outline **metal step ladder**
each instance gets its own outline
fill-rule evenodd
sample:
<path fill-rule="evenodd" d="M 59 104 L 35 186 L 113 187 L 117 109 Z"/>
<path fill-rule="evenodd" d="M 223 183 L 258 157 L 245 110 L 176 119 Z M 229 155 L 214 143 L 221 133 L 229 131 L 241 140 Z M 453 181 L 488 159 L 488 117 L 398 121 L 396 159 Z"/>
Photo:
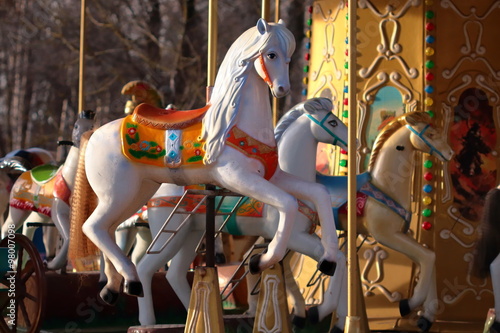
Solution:
<path fill-rule="evenodd" d="M 160 230 L 155 236 L 147 250 L 147 254 L 158 254 L 170 243 L 175 236 L 188 222 L 192 215 L 199 214 L 204 214 L 199 211 L 209 196 L 221 197 L 221 199 L 215 210 L 215 216 L 219 215 L 226 216 L 220 228 L 215 233 L 214 238 L 218 237 L 218 236 L 231 217 L 235 214 L 238 208 L 245 198 L 239 194 L 223 189 L 205 190 L 187 189 L 181 197 L 167 219 L 166 220 Z M 185 211 L 182 206 L 188 195 L 203 195 L 199 203 L 190 211 Z M 230 196 L 233 197 L 240 197 L 239 199 L 230 212 L 221 212 L 220 209 L 225 198 Z M 181 223 L 175 228 L 169 229 L 168 225 L 172 218 L 176 214 L 182 214 L 186 216 Z M 160 237 L 164 233 L 170 234 L 170 236 L 164 244 L 157 250 L 153 250 L 157 244 Z M 204 237 L 203 236 L 198 246 L 199 247 Z"/>

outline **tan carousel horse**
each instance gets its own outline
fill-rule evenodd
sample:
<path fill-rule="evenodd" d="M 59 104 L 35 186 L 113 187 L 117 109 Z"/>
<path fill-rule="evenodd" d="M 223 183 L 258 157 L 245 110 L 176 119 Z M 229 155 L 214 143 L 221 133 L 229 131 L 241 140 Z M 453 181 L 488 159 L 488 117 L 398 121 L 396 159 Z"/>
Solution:
<path fill-rule="evenodd" d="M 433 251 L 420 244 L 407 233 L 411 217 L 410 209 L 412 184 L 411 173 L 407 170 L 413 170 L 415 158 L 414 153 L 419 151 L 433 155 L 443 162 L 450 160 L 454 153 L 448 144 L 441 128 L 432 127 L 430 115 L 423 112 L 414 112 L 404 114 L 390 122 L 377 137 L 372 150 L 367 173 L 359 176 L 357 183 L 359 194 L 356 204 L 364 206 L 363 216 L 357 216 L 357 231 L 361 234 L 370 235 L 379 243 L 405 255 L 421 267 L 418 282 L 411 297 L 400 301 L 400 315 L 406 316 L 420 305 L 424 307 L 417 324 L 422 331 L 428 331 L 435 318 L 437 295 L 435 273 L 435 255 Z M 335 275 L 330 280 L 337 288 L 328 288 L 334 292 L 324 294 L 324 303 L 309 310 L 308 314 L 312 322 L 317 322 L 341 306 L 345 307 L 347 282 L 345 266 L 338 265 Z M 334 207 L 340 207 L 348 193 L 342 194 L 342 190 L 346 191 L 346 179 L 339 183 L 341 177 L 318 175 L 317 181 L 326 185 L 329 189 Z M 347 226 L 347 214 L 337 214 L 344 230 Z"/>
<path fill-rule="evenodd" d="M 70 198 L 73 188 L 78 163 L 80 139 L 83 134 L 93 128 L 95 112 L 91 111 L 83 111 L 75 123 L 73 131 L 73 144 L 63 165 L 59 167 L 52 165 L 42 165 L 23 173 L 16 181 L 11 191 L 9 205 L 9 214 L 2 229 L 2 237 L 6 236 L 12 224 L 16 231 L 33 212 L 38 213 L 40 220 L 45 223 L 53 222 L 63 239 L 63 244 L 58 254 L 46 265 L 50 269 L 59 269 L 66 266 L 70 226 L 69 220 L 70 208 Z M 33 237 L 34 229 L 24 226 L 23 232 L 29 239 Z"/>

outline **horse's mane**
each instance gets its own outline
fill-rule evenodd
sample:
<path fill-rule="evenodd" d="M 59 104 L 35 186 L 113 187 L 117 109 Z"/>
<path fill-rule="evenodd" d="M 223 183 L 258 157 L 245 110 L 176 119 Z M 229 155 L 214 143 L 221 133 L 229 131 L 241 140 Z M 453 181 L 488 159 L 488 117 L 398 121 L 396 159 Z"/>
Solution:
<path fill-rule="evenodd" d="M 279 144 L 279 142 L 283 136 L 284 132 L 288 129 L 291 124 L 295 122 L 299 117 L 305 113 L 305 111 L 302 107 L 302 103 L 289 110 L 287 113 L 282 116 L 276 126 L 274 131 L 276 143 Z"/>
<path fill-rule="evenodd" d="M 479 237 L 476 242 L 474 252 L 474 257 L 472 271 L 474 274 L 482 278 L 487 277 L 490 272 L 490 265 L 500 252 L 500 225 L 499 221 L 500 215 L 500 190 L 497 188 L 492 188 L 487 194 L 485 200 L 485 204 L 479 228 Z"/>
<path fill-rule="evenodd" d="M 368 171 L 372 169 L 379 154 L 384 144 L 391 135 L 396 131 L 403 126 L 407 124 L 413 124 L 421 122 L 430 123 L 431 119 L 427 113 L 423 112 L 409 112 L 411 113 L 406 113 L 396 118 L 391 121 L 383 128 L 381 132 L 377 137 L 374 143 L 368 167 Z"/>
<path fill-rule="evenodd" d="M 228 51 L 222 63 L 218 72 L 209 104 L 211 105 L 203 119 L 203 126 L 201 134 L 201 139 L 205 141 L 205 152 L 204 163 L 207 164 L 214 162 L 220 153 L 225 142 L 227 134 L 236 121 L 240 104 L 241 90 L 245 83 L 248 76 L 248 72 L 253 68 L 253 62 L 267 46 L 273 38 L 278 38 L 281 47 L 287 50 L 287 56 L 290 58 L 295 48 L 295 41 L 293 36 L 289 30 L 281 23 L 268 23 L 268 32 L 262 35 L 259 31 L 257 27 L 252 27 L 242 34 L 232 45 Z"/>
<path fill-rule="evenodd" d="M 321 111 L 331 111 L 333 108 L 333 104 L 330 99 L 326 98 L 311 98 L 294 106 L 286 113 L 282 116 L 276 126 L 274 132 L 276 141 L 278 145 L 285 132 L 293 122 L 294 122 L 301 116 L 305 113 L 309 114 L 314 115 Z"/>

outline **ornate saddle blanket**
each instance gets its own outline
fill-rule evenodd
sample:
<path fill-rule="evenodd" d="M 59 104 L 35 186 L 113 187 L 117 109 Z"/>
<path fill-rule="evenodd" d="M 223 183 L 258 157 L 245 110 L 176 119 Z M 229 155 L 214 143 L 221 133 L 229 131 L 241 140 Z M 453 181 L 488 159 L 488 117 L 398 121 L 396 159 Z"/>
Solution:
<path fill-rule="evenodd" d="M 51 217 L 51 209 L 54 198 L 59 198 L 69 205 L 69 201 L 71 193 L 67 184 L 63 178 L 60 169 L 63 168 L 52 165 L 42 165 L 22 174 L 15 183 L 12 189 L 9 205 L 12 207 L 24 210 L 31 210 L 47 216 Z"/>
<path fill-rule="evenodd" d="M 205 153 L 203 146 L 204 142 L 199 139 L 201 132 L 202 125 L 201 121 L 209 105 L 201 109 L 188 111 L 166 110 L 143 103 L 137 107 L 132 114 L 124 118 L 121 128 L 122 148 L 123 154 L 132 161 L 162 167 L 177 168 L 183 166 L 190 166 L 203 164 L 203 160 Z M 225 143 L 250 157 L 262 162 L 266 167 L 264 178 L 268 180 L 274 175 L 278 165 L 277 148 L 269 146 L 253 138 L 235 126 L 229 132 Z"/>
<path fill-rule="evenodd" d="M 205 153 L 203 149 L 203 142 L 199 140 L 202 125 L 201 120 L 208 107 L 190 111 L 165 110 L 146 104 L 140 104 L 131 115 L 124 118 L 121 129 L 122 147 L 122 153 L 132 161 L 162 167 L 176 168 L 182 165 L 198 165 L 203 164 L 203 158 Z"/>
<path fill-rule="evenodd" d="M 358 175 L 356 181 L 357 189 L 356 206 L 357 216 L 364 216 L 364 208 L 368 197 L 371 197 L 390 208 L 404 219 L 406 226 L 404 232 L 408 230 L 411 218 L 411 213 L 405 209 L 394 200 L 381 191 L 370 182 L 371 178 L 370 173 L 366 172 L 365 173 Z M 347 212 L 347 176 L 330 176 L 317 173 L 316 180 L 326 186 L 330 194 L 332 201 L 332 208 L 338 231 L 343 229 L 339 222 L 338 214 Z"/>

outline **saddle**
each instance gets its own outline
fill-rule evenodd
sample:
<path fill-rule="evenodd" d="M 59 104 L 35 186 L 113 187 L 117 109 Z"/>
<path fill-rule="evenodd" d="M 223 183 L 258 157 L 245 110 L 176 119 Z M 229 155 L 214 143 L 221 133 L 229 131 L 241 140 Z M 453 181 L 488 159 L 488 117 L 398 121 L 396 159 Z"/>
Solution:
<path fill-rule="evenodd" d="M 9 206 L 23 210 L 31 210 L 50 217 L 51 215 L 51 208 L 54 198 L 62 198 L 69 206 L 69 201 L 70 193 L 66 183 L 62 177 L 62 175 L 59 171 L 61 167 L 50 165 L 41 165 L 28 172 L 24 172 L 15 183 L 11 193 L 11 198 L 9 202 Z"/>
<path fill-rule="evenodd" d="M 203 148 L 203 143 L 199 138 L 201 131 L 203 117 L 208 109 L 209 105 L 199 109 L 187 111 L 167 110 L 143 103 L 136 107 L 132 114 L 124 118 L 121 129 L 122 151 L 125 156 L 134 162 L 163 167 L 176 168 L 182 165 L 202 165 L 205 152 Z"/>
<path fill-rule="evenodd" d="M 150 128 L 166 130 L 179 130 L 184 129 L 196 123 L 199 123 L 208 109 L 210 105 L 208 104 L 202 108 L 198 109 L 183 111 L 172 109 L 165 109 L 153 106 L 149 104 L 143 103 L 136 107 L 132 115 L 132 119 L 136 122 Z"/>

